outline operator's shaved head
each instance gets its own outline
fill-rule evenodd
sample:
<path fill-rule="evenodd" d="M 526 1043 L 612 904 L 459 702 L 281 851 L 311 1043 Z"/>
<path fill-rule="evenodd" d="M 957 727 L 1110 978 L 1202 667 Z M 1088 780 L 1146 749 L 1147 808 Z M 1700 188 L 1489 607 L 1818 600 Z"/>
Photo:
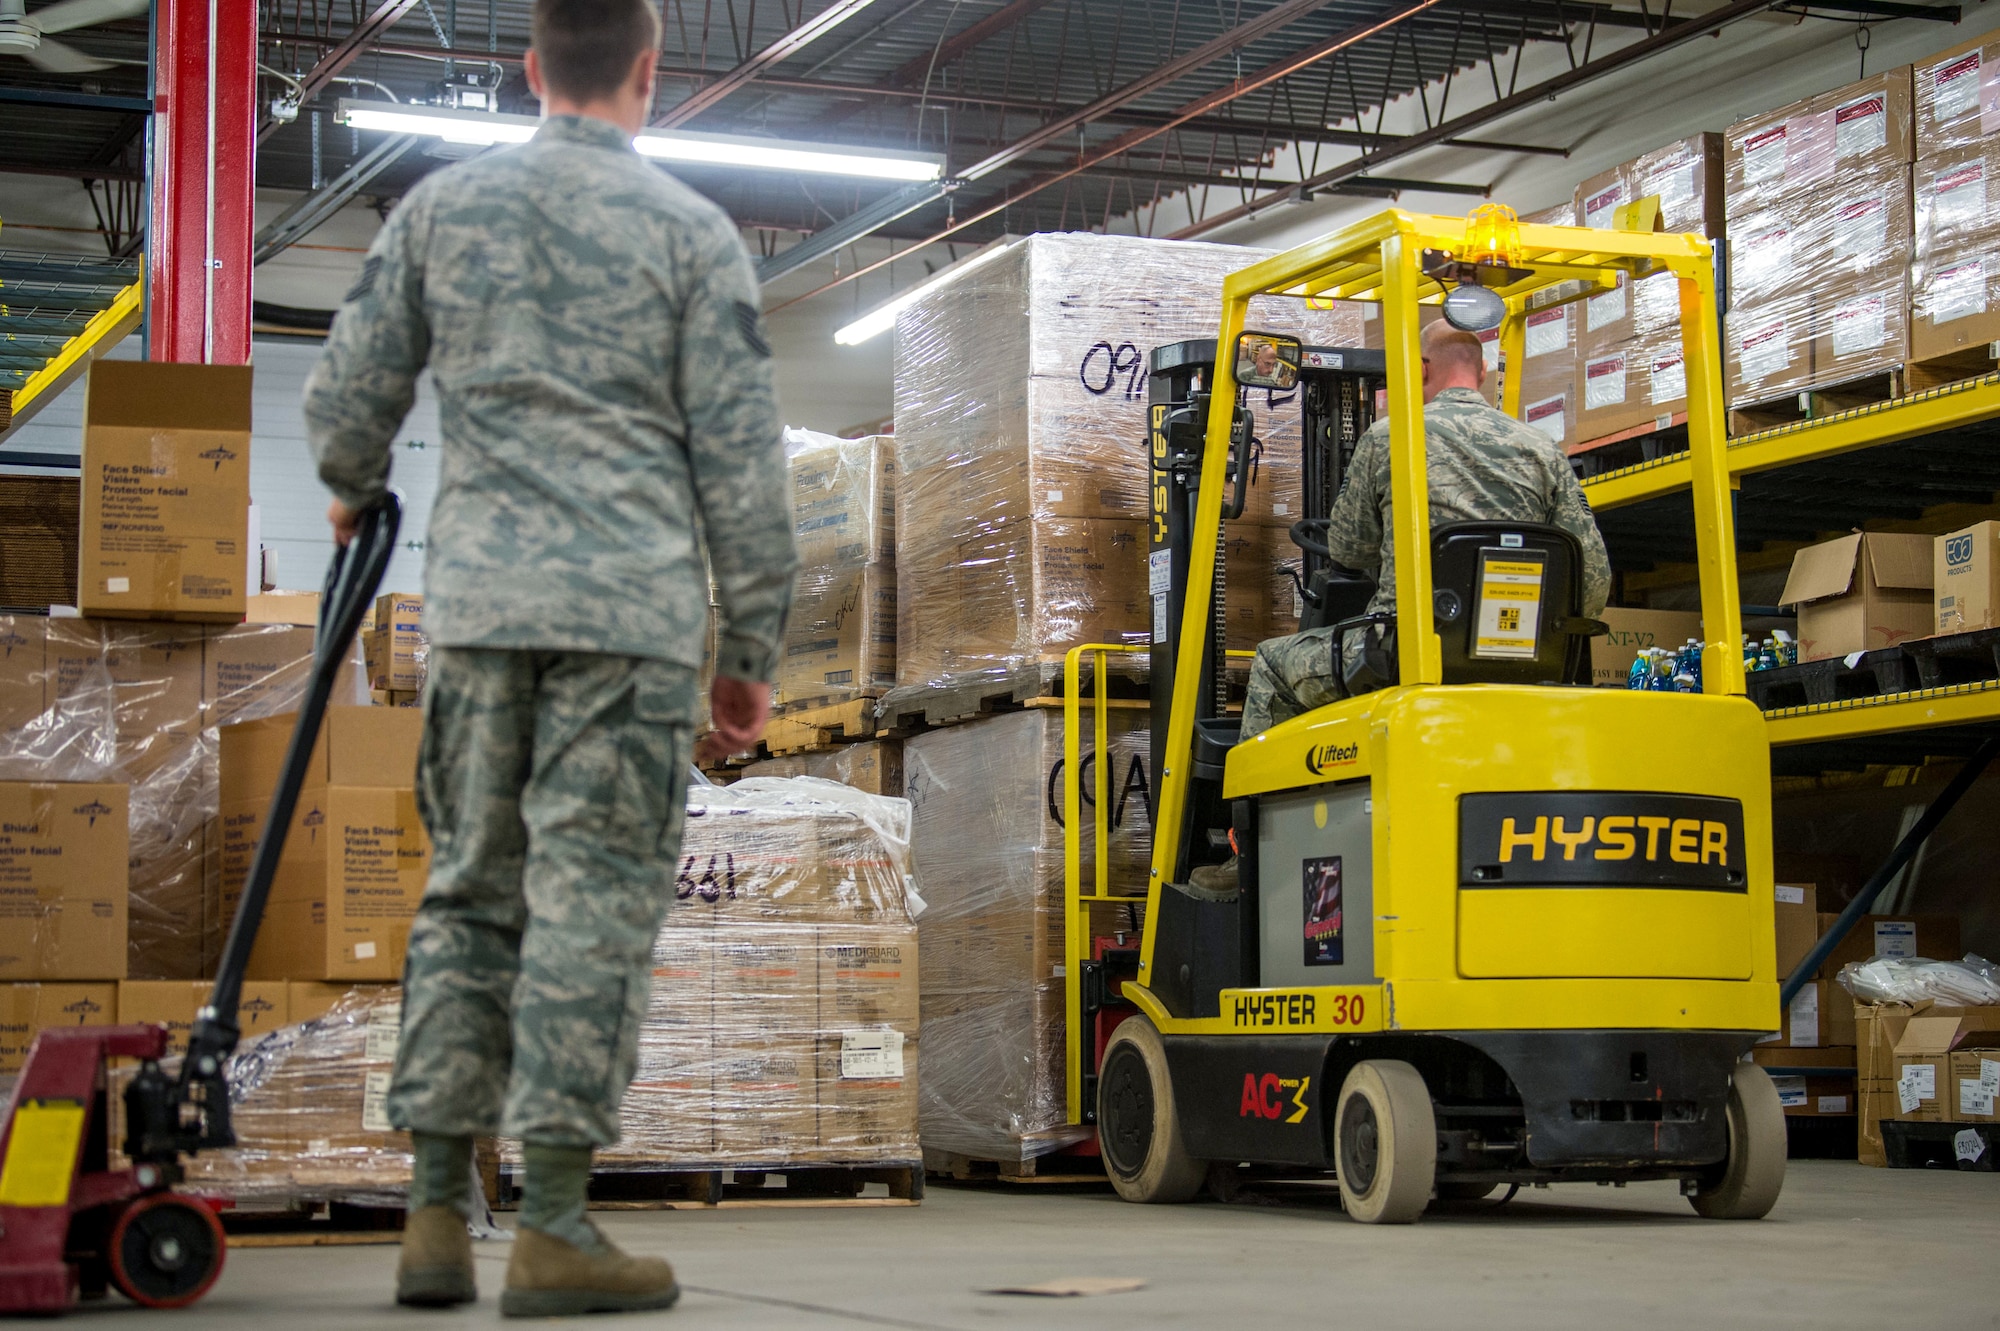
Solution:
<path fill-rule="evenodd" d="M 1420 339 L 1424 365 L 1424 395 L 1427 402 L 1445 388 L 1462 387 L 1478 390 L 1483 387 L 1485 366 L 1482 343 L 1474 334 L 1454 327 L 1441 318 L 1423 328 Z"/>

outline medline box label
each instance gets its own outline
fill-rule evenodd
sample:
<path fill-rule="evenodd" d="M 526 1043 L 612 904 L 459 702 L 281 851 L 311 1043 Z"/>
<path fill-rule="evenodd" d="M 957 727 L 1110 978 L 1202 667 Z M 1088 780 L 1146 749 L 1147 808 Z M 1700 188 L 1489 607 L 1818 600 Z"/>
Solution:
<path fill-rule="evenodd" d="M 2000 626 L 2000 556 L 2000 522 L 1986 521 L 1934 539 L 1934 628 L 1938 634 L 1966 632 Z"/>
<path fill-rule="evenodd" d="M 1739 892 L 1748 890 L 1741 802 L 1712 797 L 1604 792 L 1470 793 L 1460 799 L 1460 885 L 1463 889 L 1533 885 L 1670 888 Z"/>

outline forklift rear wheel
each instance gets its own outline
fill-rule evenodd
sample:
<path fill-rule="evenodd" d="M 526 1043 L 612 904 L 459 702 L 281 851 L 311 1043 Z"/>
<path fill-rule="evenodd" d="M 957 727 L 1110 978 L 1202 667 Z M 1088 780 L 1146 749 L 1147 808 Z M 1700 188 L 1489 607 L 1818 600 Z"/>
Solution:
<path fill-rule="evenodd" d="M 1114 1188 L 1124 1200 L 1143 1203 L 1176 1203 L 1190 1200 L 1199 1191 L 1207 1175 L 1207 1162 L 1191 1158 L 1183 1141 L 1162 1038 L 1154 1026 L 1143 1017 L 1132 1017 L 1120 1024 L 1108 1044 L 1099 1074 L 1098 1111 L 1100 1145 Z"/>
<path fill-rule="evenodd" d="M 1736 1063 L 1727 1104 L 1728 1157 L 1710 1178 L 1703 1179 L 1689 1200 L 1700 1216 L 1713 1219 L 1759 1219 L 1775 1206 L 1783 1185 L 1788 1151 L 1787 1131 L 1780 1097 L 1766 1070 L 1754 1064 Z"/>
<path fill-rule="evenodd" d="M 1408 1223 L 1416 1220 L 1430 1202 L 1436 1175 L 1437 1140 L 1434 1108 L 1421 1074 L 1409 1063 L 1396 1060 L 1367 1060 L 1350 1070 L 1341 1088 L 1336 1117 L 1337 1177 L 1344 1208 L 1352 1218 L 1363 1223 Z"/>
<path fill-rule="evenodd" d="M 143 1197 L 126 1207 L 112 1229 L 108 1252 L 111 1279 L 120 1291 L 141 1306 L 157 1308 L 181 1307 L 196 1301 L 213 1285 L 223 1266 L 227 1243 L 219 1220 L 209 1207 L 164 1191 Z"/>

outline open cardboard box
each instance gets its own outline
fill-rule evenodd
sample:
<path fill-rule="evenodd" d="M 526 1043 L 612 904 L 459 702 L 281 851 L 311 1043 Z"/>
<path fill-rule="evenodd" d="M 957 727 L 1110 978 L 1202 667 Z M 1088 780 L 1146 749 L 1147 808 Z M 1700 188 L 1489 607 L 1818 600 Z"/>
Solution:
<path fill-rule="evenodd" d="M 2000 1007 L 1946 1009 L 1934 1007 L 1910 1017 L 1894 1044 L 1893 1063 L 1900 1118 L 1908 1121 L 1957 1122 L 1957 1098 L 1952 1081 L 1952 1054 L 1961 1048 L 2000 1047 Z"/>
<path fill-rule="evenodd" d="M 1909 639 L 1930 636 L 1933 628 L 1933 537 L 1919 534 L 1858 532 L 1797 551 L 1779 604 L 1798 607 L 1799 660 L 1807 661 L 1841 657 L 1855 652 L 1891 647 Z"/>

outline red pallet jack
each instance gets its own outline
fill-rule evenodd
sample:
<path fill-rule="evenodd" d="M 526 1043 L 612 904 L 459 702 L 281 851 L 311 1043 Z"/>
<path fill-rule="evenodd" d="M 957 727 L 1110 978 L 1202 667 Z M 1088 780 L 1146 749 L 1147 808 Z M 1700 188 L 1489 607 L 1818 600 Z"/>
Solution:
<path fill-rule="evenodd" d="M 162 1069 L 168 1032 L 160 1025 L 64 1028 L 42 1032 L 28 1054 L 0 1129 L 0 1313 L 60 1314 L 81 1298 L 102 1298 L 112 1285 L 143 1307 L 179 1307 L 196 1301 L 215 1283 L 227 1246 L 217 1213 L 201 1200 L 176 1192 L 183 1156 L 235 1145 L 225 1070 L 241 1036 L 236 1019 L 242 984 L 285 837 L 335 681 L 389 561 L 400 524 L 401 506 L 393 494 L 363 513 L 353 543 L 336 553 L 327 577 L 310 678 L 268 819 L 256 848 L 210 998 L 197 1015 L 178 1071 Z M 112 1169 L 107 1112 L 108 1059 L 141 1060 L 124 1094 L 128 1131 L 122 1148 L 130 1164 Z"/>

